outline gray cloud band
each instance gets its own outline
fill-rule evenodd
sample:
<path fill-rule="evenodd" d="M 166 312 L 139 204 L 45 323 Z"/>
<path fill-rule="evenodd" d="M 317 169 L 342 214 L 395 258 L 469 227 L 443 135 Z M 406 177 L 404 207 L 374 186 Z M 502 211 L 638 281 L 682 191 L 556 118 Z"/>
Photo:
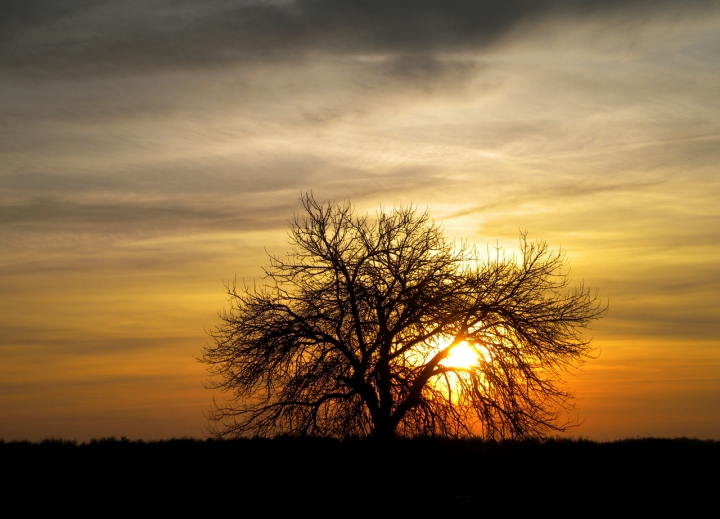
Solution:
<path fill-rule="evenodd" d="M 144 2 L 141 7 L 117 1 L 44 1 L 26 2 L 9 0 L 0 9 L 0 67 L 7 72 L 69 76 L 92 74 L 122 74 L 133 71 L 148 72 L 157 69 L 206 66 L 267 60 L 288 60 L 314 53 L 416 55 L 430 55 L 434 53 L 476 50 L 492 45 L 522 24 L 533 24 L 550 18 L 589 19 L 606 16 L 619 16 L 625 21 L 632 19 L 645 20 L 649 14 L 669 11 L 688 12 L 718 7 L 718 1 L 538 0 L 496 0 L 486 1 L 450 0 L 442 2 L 422 0 L 388 2 L 376 0 L 217 1 L 201 2 Z"/>

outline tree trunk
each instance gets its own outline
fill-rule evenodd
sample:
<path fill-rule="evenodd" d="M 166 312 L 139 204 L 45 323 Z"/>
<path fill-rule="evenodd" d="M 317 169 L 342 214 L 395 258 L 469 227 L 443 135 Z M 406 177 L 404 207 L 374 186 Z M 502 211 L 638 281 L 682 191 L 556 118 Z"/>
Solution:
<path fill-rule="evenodd" d="M 374 424 L 374 428 L 372 432 L 372 437 L 377 440 L 383 441 L 384 442 L 393 440 L 396 437 L 395 432 L 395 427 L 392 420 L 390 416 L 384 416 Z"/>

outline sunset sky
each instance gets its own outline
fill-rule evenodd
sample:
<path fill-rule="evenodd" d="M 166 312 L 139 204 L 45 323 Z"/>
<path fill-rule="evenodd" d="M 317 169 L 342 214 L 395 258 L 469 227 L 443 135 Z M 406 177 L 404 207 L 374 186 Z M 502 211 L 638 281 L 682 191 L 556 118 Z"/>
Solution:
<path fill-rule="evenodd" d="M 720 438 L 720 1 L 451 0 L 320 0 L 232 1 L 4 0 L 0 6 L 0 440 L 113 436 L 149 439 L 203 435 L 213 397 L 200 356 L 226 300 L 222 282 L 259 282 L 268 254 L 286 254 L 288 221 L 301 207 L 297 197 L 310 190 L 318 200 L 351 200 L 362 214 L 407 203 L 428 209 L 450 240 L 517 249 L 519 231 L 567 252 L 574 281 L 598 289 L 610 312 L 592 328 L 597 358 L 566 377 L 578 400 L 570 419 L 585 421 L 569 433 L 603 441 L 638 436 Z"/>

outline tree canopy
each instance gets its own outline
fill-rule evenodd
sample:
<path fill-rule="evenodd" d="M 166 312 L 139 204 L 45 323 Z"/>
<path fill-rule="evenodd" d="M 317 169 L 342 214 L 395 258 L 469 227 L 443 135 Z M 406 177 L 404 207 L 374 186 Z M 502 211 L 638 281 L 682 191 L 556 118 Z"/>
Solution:
<path fill-rule="evenodd" d="M 351 203 L 318 203 L 311 194 L 300 198 L 305 212 L 291 220 L 289 234 L 292 250 L 286 257 L 270 256 L 263 286 L 238 287 L 235 283 L 226 286 L 230 308 L 224 311 L 201 360 L 207 364 L 211 379 L 210 387 L 226 392 L 226 398 L 210 412 L 217 436 L 274 436 L 282 434 L 328 436 L 479 436 L 487 438 L 531 438 L 566 429 L 571 423 L 560 419 L 572 404 L 572 395 L 564 389 L 562 375 L 592 355 L 591 341 L 581 334 L 592 321 L 603 316 L 607 309 L 596 293 L 582 285 L 571 287 L 567 259 L 562 251 L 552 252 L 544 242 L 531 242 L 521 232 L 518 255 L 506 255 L 498 248 L 481 255 L 476 248 L 446 241 L 440 227 L 414 207 L 401 207 L 371 216 L 356 215 Z"/>

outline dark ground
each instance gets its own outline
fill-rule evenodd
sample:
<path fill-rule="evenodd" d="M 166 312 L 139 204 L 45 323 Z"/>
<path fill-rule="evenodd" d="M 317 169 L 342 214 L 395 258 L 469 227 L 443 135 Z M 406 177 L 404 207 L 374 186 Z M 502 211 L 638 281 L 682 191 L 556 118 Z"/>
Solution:
<path fill-rule="evenodd" d="M 19 499 L 32 509 L 99 513 L 119 510 L 151 513 L 188 512 L 210 516 L 254 517 L 282 512 L 328 516 L 384 515 L 390 509 L 395 515 L 478 516 L 486 513 L 511 515 L 531 513 L 538 516 L 593 515 L 598 511 L 618 514 L 677 511 L 685 515 L 708 508 L 717 511 L 720 492 L 720 442 L 685 439 L 641 439 L 602 443 L 580 440 L 550 440 L 543 442 L 485 442 L 477 440 L 414 439 L 382 444 L 366 440 L 334 440 L 281 438 L 225 441 L 175 440 L 148 442 L 106 439 L 83 444 L 53 440 L 38 443 L 20 442 L 0 443 L 4 501 Z"/>

